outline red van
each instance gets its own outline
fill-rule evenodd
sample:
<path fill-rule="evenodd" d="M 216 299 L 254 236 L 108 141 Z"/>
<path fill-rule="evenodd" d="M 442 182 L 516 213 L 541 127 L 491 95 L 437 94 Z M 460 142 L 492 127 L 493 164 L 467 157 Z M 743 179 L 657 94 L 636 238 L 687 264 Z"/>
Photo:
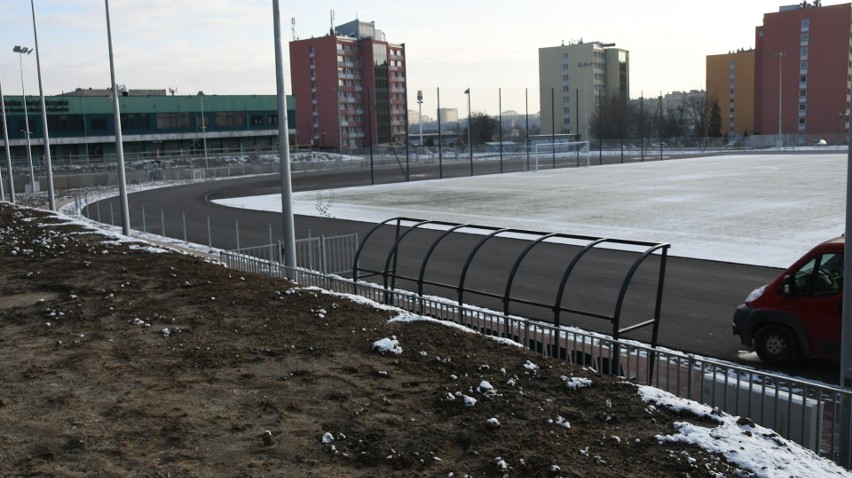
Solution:
<path fill-rule="evenodd" d="M 738 306 L 734 314 L 733 331 L 745 346 L 754 348 L 762 361 L 774 366 L 790 366 L 802 358 L 817 358 L 840 359 L 840 346 L 845 237 L 841 236 L 816 246 L 772 282 L 751 292 L 742 305 Z"/>

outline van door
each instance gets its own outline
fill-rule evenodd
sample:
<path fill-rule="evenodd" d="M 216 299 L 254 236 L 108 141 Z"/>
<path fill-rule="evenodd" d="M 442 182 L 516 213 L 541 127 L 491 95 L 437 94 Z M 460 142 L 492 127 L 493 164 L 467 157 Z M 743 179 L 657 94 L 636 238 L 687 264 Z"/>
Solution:
<path fill-rule="evenodd" d="M 841 319 L 843 271 L 843 254 L 826 252 L 815 256 L 793 273 L 787 284 L 791 287 L 785 303 L 789 312 L 799 318 L 808 336 L 811 356 L 823 358 L 839 357 L 840 349 Z"/>

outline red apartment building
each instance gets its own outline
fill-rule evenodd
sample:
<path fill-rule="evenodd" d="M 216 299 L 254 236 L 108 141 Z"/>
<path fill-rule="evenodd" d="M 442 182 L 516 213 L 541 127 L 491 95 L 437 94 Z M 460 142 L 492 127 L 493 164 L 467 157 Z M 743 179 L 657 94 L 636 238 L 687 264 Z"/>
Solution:
<path fill-rule="evenodd" d="M 822 6 L 820 1 L 780 7 L 778 12 L 765 14 L 762 26 L 756 27 L 755 70 L 755 132 L 767 135 L 778 134 L 780 116 L 780 133 L 786 137 L 785 143 L 792 141 L 791 135 L 800 143 L 811 142 L 822 136 L 847 132 L 850 88 L 850 66 L 852 62 L 852 4 Z"/>
<path fill-rule="evenodd" d="M 293 41 L 289 44 L 292 92 L 296 99 L 297 143 L 301 146 L 352 152 L 375 144 L 404 143 L 407 129 L 407 93 L 405 51 L 405 45 L 386 42 L 384 33 L 376 28 L 374 23 L 355 20 L 337 27 L 326 36 Z"/>

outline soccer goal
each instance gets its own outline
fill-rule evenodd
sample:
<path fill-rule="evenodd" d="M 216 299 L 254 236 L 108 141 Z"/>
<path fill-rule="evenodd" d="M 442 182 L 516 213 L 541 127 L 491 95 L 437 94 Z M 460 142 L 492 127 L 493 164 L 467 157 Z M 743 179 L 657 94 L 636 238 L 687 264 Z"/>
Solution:
<path fill-rule="evenodd" d="M 545 163 L 549 160 L 553 162 L 557 159 L 563 160 L 567 159 L 576 158 L 576 164 L 579 168 L 582 162 L 586 167 L 590 166 L 590 141 L 579 141 L 577 142 L 536 143 L 534 151 L 535 163 L 536 172 L 539 168 L 539 160 Z"/>

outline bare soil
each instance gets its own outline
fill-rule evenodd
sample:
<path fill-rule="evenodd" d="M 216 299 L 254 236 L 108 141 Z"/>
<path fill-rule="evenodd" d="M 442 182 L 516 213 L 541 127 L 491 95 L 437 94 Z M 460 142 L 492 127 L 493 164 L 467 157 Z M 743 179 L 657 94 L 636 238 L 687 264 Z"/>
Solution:
<path fill-rule="evenodd" d="M 641 401 L 633 384 L 554 360 L 471 333 L 430 322 L 388 322 L 395 314 L 283 281 L 235 271 L 181 252 L 152 253 L 136 243 L 114 241 L 46 212 L 2 203 L 0 211 L 0 476 L 131 476 L 156 477 L 261 476 L 302 477 L 386 476 L 585 477 L 736 476 L 737 470 L 722 459 L 692 446 L 658 442 L 655 436 L 675 433 L 674 420 L 712 427 L 707 417 L 683 416 Z M 403 349 L 401 354 L 379 354 L 371 346 L 382 338 L 395 338 Z M 565 385 L 568 377 L 591 378 L 590 387 L 573 389 Z M 477 389 L 484 380 L 494 387 L 496 394 Z M 465 406 L 464 394 L 478 400 L 474 406 Z M 556 424 L 560 416 L 571 428 Z"/>

